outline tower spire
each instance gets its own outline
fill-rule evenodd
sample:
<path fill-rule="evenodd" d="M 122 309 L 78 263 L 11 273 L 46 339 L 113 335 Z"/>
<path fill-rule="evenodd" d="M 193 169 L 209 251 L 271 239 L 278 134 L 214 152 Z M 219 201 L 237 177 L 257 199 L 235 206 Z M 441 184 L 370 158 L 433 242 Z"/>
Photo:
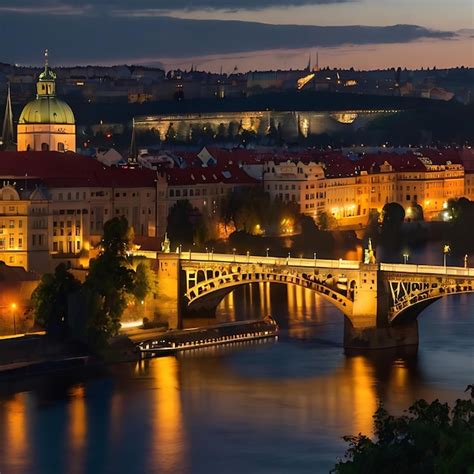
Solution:
<path fill-rule="evenodd" d="M 2 148 L 6 149 L 10 148 L 14 143 L 13 119 L 11 98 L 11 94 L 10 83 L 8 83 L 6 104 L 3 124 L 2 131 Z"/>
<path fill-rule="evenodd" d="M 44 58 L 45 68 L 46 70 L 49 66 L 49 53 L 48 49 L 45 49 L 44 54 Z"/>
<path fill-rule="evenodd" d="M 130 152 L 128 161 L 129 165 L 136 165 L 137 163 L 138 157 L 138 153 L 136 139 L 135 118 L 133 118 L 132 121 L 132 131 L 130 148 Z"/>

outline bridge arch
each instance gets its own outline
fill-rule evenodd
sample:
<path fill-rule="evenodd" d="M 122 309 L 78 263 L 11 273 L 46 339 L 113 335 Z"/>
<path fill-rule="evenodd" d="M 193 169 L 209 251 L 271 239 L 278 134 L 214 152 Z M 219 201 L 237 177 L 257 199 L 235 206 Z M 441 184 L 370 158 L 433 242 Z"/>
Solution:
<path fill-rule="evenodd" d="M 236 288 L 240 286 L 264 282 L 287 285 L 291 284 L 312 290 L 343 312 L 347 317 L 351 318 L 353 310 L 353 301 L 357 282 L 353 279 L 348 280 L 343 274 L 333 276 L 333 272 L 322 275 L 308 269 L 304 271 L 287 270 L 279 268 L 252 266 L 248 269 L 240 265 L 233 268 L 223 268 L 215 271 L 213 278 L 199 281 L 195 279 L 196 284 L 192 285 L 187 284 L 187 290 L 185 294 L 185 301 L 189 310 L 205 306 L 207 301 L 210 305 L 215 306 L 228 294 Z"/>
<path fill-rule="evenodd" d="M 453 281 L 449 283 L 433 283 L 427 288 L 420 289 L 409 294 L 398 300 L 390 309 L 389 321 L 392 325 L 396 325 L 402 323 L 415 319 L 429 306 L 444 297 L 465 294 L 474 293 L 474 282 L 467 280 L 465 281 Z"/>

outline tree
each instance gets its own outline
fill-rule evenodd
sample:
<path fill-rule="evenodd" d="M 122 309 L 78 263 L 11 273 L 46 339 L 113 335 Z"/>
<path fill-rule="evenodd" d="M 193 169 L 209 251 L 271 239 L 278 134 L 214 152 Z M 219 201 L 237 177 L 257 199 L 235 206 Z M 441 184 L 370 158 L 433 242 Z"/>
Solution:
<path fill-rule="evenodd" d="M 324 211 L 320 211 L 317 215 L 317 224 L 320 230 L 329 230 L 333 229 L 336 225 L 337 224 L 336 220 L 333 215 L 328 213 Z"/>
<path fill-rule="evenodd" d="M 140 262 L 137 266 L 135 272 L 134 282 L 133 295 L 137 301 L 141 302 L 145 300 L 148 294 L 152 291 L 155 281 L 155 276 L 147 262 Z"/>
<path fill-rule="evenodd" d="M 400 243 L 402 226 L 405 218 L 405 212 L 402 206 L 396 202 L 386 203 L 382 210 L 382 222 L 381 235 L 383 243 Z"/>
<path fill-rule="evenodd" d="M 166 142 L 171 143 L 171 142 L 175 142 L 177 138 L 177 134 L 174 128 L 173 122 L 170 122 L 169 126 L 166 132 L 165 137 Z"/>
<path fill-rule="evenodd" d="M 100 350 L 107 346 L 108 339 L 117 334 L 120 327 L 120 319 L 127 305 L 129 296 L 135 291 L 135 273 L 130 265 L 129 252 L 132 234 L 126 218 L 122 216 L 113 218 L 104 224 L 104 235 L 101 242 L 101 250 L 97 258 L 91 260 L 89 272 L 82 289 L 85 299 L 88 303 L 85 332 L 88 342 L 93 349 Z"/>
<path fill-rule="evenodd" d="M 31 299 L 36 322 L 45 328 L 48 333 L 57 336 L 67 336 L 68 323 L 68 306 L 69 296 L 80 288 L 80 282 L 67 270 L 66 265 L 62 263 L 57 266 L 53 274 L 44 274 L 38 286 L 32 293 Z"/>
<path fill-rule="evenodd" d="M 201 230 L 200 223 L 202 217 L 198 209 L 192 206 L 188 200 L 178 200 L 172 207 L 169 212 L 167 222 L 167 228 L 168 236 L 173 246 L 176 245 L 192 245 L 195 241 L 198 229 Z M 200 238 L 205 240 L 205 236 L 199 234 Z"/>
<path fill-rule="evenodd" d="M 466 391 L 470 391 L 470 400 L 457 399 L 453 408 L 436 400 L 431 403 L 421 400 L 416 401 L 408 410 L 408 414 L 397 417 L 390 415 L 383 407 L 379 407 L 374 416 L 375 432 L 375 441 L 362 434 L 343 437 L 349 444 L 345 461 L 338 462 L 332 472 L 337 474 L 374 472 L 382 474 L 415 473 L 432 473 L 436 474 L 461 473 L 473 473 L 474 466 L 474 386 L 470 385 Z"/>
<path fill-rule="evenodd" d="M 414 201 L 409 209 L 409 214 L 407 211 L 407 216 L 409 216 L 412 221 L 423 221 L 424 219 L 424 214 L 423 209 L 421 205 L 415 201 Z"/>

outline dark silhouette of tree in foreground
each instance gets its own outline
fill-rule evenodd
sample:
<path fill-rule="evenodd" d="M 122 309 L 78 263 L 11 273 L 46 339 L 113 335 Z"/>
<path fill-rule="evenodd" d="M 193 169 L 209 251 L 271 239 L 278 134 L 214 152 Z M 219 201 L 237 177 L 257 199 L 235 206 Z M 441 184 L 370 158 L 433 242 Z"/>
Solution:
<path fill-rule="evenodd" d="M 44 274 L 39 284 L 32 294 L 31 300 L 36 322 L 45 328 L 48 334 L 59 337 L 67 336 L 68 328 L 68 310 L 69 296 L 76 291 L 77 291 L 81 284 L 67 269 L 65 264 L 61 263 L 56 268 L 53 274 Z"/>
<path fill-rule="evenodd" d="M 436 400 L 431 403 L 421 400 L 416 401 L 408 410 L 407 414 L 399 417 L 391 416 L 383 407 L 379 407 L 374 416 L 376 442 L 362 434 L 343 437 L 349 444 L 345 461 L 338 462 L 332 472 L 336 474 L 359 473 L 396 474 L 402 473 L 439 474 L 464 473 L 471 474 L 474 470 L 474 385 L 469 385 L 466 390 L 470 392 L 470 400 L 457 399 L 453 408 Z"/>

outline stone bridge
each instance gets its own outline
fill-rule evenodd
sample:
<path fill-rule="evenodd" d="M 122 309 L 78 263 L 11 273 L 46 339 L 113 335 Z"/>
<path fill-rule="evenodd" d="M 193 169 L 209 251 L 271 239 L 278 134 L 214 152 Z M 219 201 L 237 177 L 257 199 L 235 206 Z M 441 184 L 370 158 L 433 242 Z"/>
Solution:
<path fill-rule="evenodd" d="M 474 292 L 474 268 L 451 267 L 403 264 L 365 264 L 358 261 L 263 257 L 206 253 L 158 253 L 153 256 L 158 259 L 158 278 L 159 316 L 168 320 L 170 327 L 180 327 L 182 314 L 192 312 L 199 314 L 214 313 L 216 308 L 225 296 L 238 286 L 262 282 L 298 285 L 313 291 L 338 308 L 345 315 L 344 336 L 344 347 L 349 348 L 383 348 L 418 344 L 417 316 L 429 305 L 444 296 Z"/>

